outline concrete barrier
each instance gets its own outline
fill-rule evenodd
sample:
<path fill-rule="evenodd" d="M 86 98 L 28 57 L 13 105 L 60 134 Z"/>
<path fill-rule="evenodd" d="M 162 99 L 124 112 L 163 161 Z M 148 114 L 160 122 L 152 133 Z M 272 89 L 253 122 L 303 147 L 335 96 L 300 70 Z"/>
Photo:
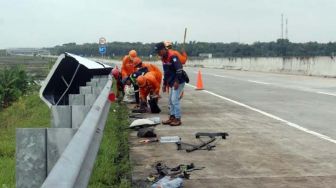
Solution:
<path fill-rule="evenodd" d="M 265 72 L 273 72 L 291 74 L 307 75 L 311 76 L 315 76 L 336 77 L 336 59 L 331 57 L 325 57 L 303 58 L 279 58 L 273 57 L 275 58 L 218 58 L 199 60 L 189 60 L 186 65 L 192 67 L 199 67 L 216 68 L 232 70 L 256 71 Z"/>
<path fill-rule="evenodd" d="M 252 58 L 254 57 L 246 58 L 225 58 L 197 59 L 189 59 L 185 66 L 190 67 L 199 67 L 214 68 L 232 70 L 256 71 L 261 72 L 271 72 L 288 74 L 292 74 L 312 76 L 332 77 L 336 77 L 336 57 L 322 56 L 317 57 L 306 58 L 294 57 L 285 58 L 277 57 L 264 57 Z M 157 65 L 161 68 L 162 64 L 160 61 L 151 61 L 150 63 Z M 120 65 L 120 61 L 110 60 L 107 62 Z"/>

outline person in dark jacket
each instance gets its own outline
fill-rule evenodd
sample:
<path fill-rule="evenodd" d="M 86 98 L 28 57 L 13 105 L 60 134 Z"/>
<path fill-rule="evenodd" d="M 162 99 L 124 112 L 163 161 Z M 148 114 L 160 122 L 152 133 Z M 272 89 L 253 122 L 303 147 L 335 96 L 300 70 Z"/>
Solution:
<path fill-rule="evenodd" d="M 168 86 L 171 92 L 169 94 L 169 98 L 170 116 L 168 120 L 161 122 L 165 124 L 173 126 L 178 126 L 182 124 L 181 119 L 181 109 L 180 102 L 179 98 L 182 92 L 185 85 L 186 79 L 184 75 L 182 63 L 176 54 L 165 46 L 164 42 L 160 42 L 155 45 L 155 51 L 161 58 L 163 65 L 164 74 L 162 90 L 165 93 Z"/>

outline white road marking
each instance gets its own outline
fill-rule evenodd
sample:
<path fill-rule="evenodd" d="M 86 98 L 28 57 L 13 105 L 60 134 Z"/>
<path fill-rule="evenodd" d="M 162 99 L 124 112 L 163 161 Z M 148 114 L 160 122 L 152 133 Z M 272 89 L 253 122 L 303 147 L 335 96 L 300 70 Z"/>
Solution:
<path fill-rule="evenodd" d="M 250 106 L 234 100 L 228 98 L 217 94 L 207 90 L 200 90 L 202 91 L 209 94 L 217 97 L 227 101 L 231 102 L 235 104 L 246 108 L 264 115 L 271 118 L 282 122 L 288 125 L 289 126 L 297 129 L 315 136 L 321 139 L 323 139 L 335 144 L 336 144 L 336 140 L 333 139 L 327 136 L 316 132 L 303 127 L 296 124 L 288 121 L 276 116 L 266 112 Z M 197 87 L 190 84 L 185 84 L 193 88 L 195 88 Z"/>
<path fill-rule="evenodd" d="M 207 75 L 219 77 L 231 79 L 241 81 L 254 83 L 259 84 L 265 85 L 269 85 L 277 87 L 287 88 L 295 90 L 303 91 L 317 94 L 321 94 L 331 96 L 336 97 L 336 95 L 335 93 L 331 93 L 327 92 L 317 91 L 312 89 L 297 87 L 291 87 L 279 84 L 265 82 L 254 80 L 247 80 L 236 78 L 231 76 L 227 76 L 214 74 L 203 73 L 201 74 Z M 195 73 L 197 73 L 196 71 Z"/>
<path fill-rule="evenodd" d="M 331 96 L 336 96 L 336 94 L 325 92 L 317 92 L 317 93 Z"/>
<path fill-rule="evenodd" d="M 249 82 L 260 84 L 267 85 L 275 85 L 270 83 L 260 81 L 250 80 L 246 80 Z"/>

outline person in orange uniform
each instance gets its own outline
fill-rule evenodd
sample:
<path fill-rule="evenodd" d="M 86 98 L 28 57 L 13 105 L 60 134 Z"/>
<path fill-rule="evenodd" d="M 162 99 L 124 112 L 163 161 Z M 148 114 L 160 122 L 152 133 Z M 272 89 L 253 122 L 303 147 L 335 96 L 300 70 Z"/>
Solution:
<path fill-rule="evenodd" d="M 160 85 L 161 85 L 162 79 L 162 73 L 161 71 L 156 65 L 148 63 L 143 63 L 141 59 L 139 58 L 134 58 L 134 61 L 135 67 L 137 70 L 138 71 L 144 72 L 148 72 L 152 73 L 155 77 L 157 81 L 159 84 Z M 145 70 L 143 71 L 140 70 Z"/>
<path fill-rule="evenodd" d="M 131 83 L 130 79 L 129 79 L 131 74 L 135 72 L 136 70 L 133 60 L 136 58 L 137 58 L 137 53 L 135 50 L 131 50 L 128 55 L 124 56 L 123 60 L 122 61 L 121 73 L 122 79 L 122 83 L 130 85 Z M 133 84 L 134 90 L 136 91 L 135 94 L 136 104 L 139 105 L 139 94 L 138 90 L 139 90 L 138 86 L 135 84 Z"/>
<path fill-rule="evenodd" d="M 124 56 L 124 58 L 122 60 L 122 65 L 121 69 L 122 79 L 124 80 L 128 78 L 134 71 L 135 73 L 135 66 L 133 62 L 134 58 L 138 57 L 137 56 L 137 52 L 135 50 L 131 50 L 128 55 Z"/>
<path fill-rule="evenodd" d="M 151 100 L 154 100 L 157 106 L 158 99 L 160 98 L 160 81 L 158 81 L 156 77 L 155 72 L 148 72 L 144 75 L 140 75 L 137 79 L 137 83 L 139 87 L 140 93 L 140 101 L 141 107 L 142 109 L 147 108 L 147 96 L 150 95 Z M 155 113 L 160 113 L 158 112 L 154 112 Z M 152 110 L 151 108 L 152 112 L 153 112 L 153 108 Z"/>

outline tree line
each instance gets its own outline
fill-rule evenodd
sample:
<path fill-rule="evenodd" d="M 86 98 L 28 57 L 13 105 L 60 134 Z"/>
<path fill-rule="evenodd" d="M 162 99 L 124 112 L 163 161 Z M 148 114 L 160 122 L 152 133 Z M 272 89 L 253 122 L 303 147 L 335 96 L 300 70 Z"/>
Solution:
<path fill-rule="evenodd" d="M 336 55 L 336 42 L 322 43 L 315 42 L 297 43 L 293 43 L 286 39 L 278 39 L 277 41 L 267 42 L 256 42 L 252 44 L 246 44 L 234 42 L 232 43 L 224 43 L 218 42 L 214 43 L 190 41 L 184 45 L 180 43 L 174 42 L 172 46 L 176 49 L 181 50 L 183 45 L 189 56 L 199 56 L 200 53 L 211 53 L 215 57 L 303 57 L 326 56 L 332 56 Z M 144 43 L 136 42 L 132 43 L 128 42 L 112 42 L 106 44 L 107 51 L 105 55 L 111 57 L 116 56 L 118 57 L 127 54 L 129 50 L 134 49 L 137 51 L 140 56 L 147 56 L 154 55 L 153 50 L 155 43 Z M 68 52 L 84 56 L 100 56 L 98 49 L 99 45 L 95 43 L 75 44 L 77 43 L 66 43 L 68 44 L 59 45 L 49 49 L 53 55 L 58 55 L 64 52 Z"/>

